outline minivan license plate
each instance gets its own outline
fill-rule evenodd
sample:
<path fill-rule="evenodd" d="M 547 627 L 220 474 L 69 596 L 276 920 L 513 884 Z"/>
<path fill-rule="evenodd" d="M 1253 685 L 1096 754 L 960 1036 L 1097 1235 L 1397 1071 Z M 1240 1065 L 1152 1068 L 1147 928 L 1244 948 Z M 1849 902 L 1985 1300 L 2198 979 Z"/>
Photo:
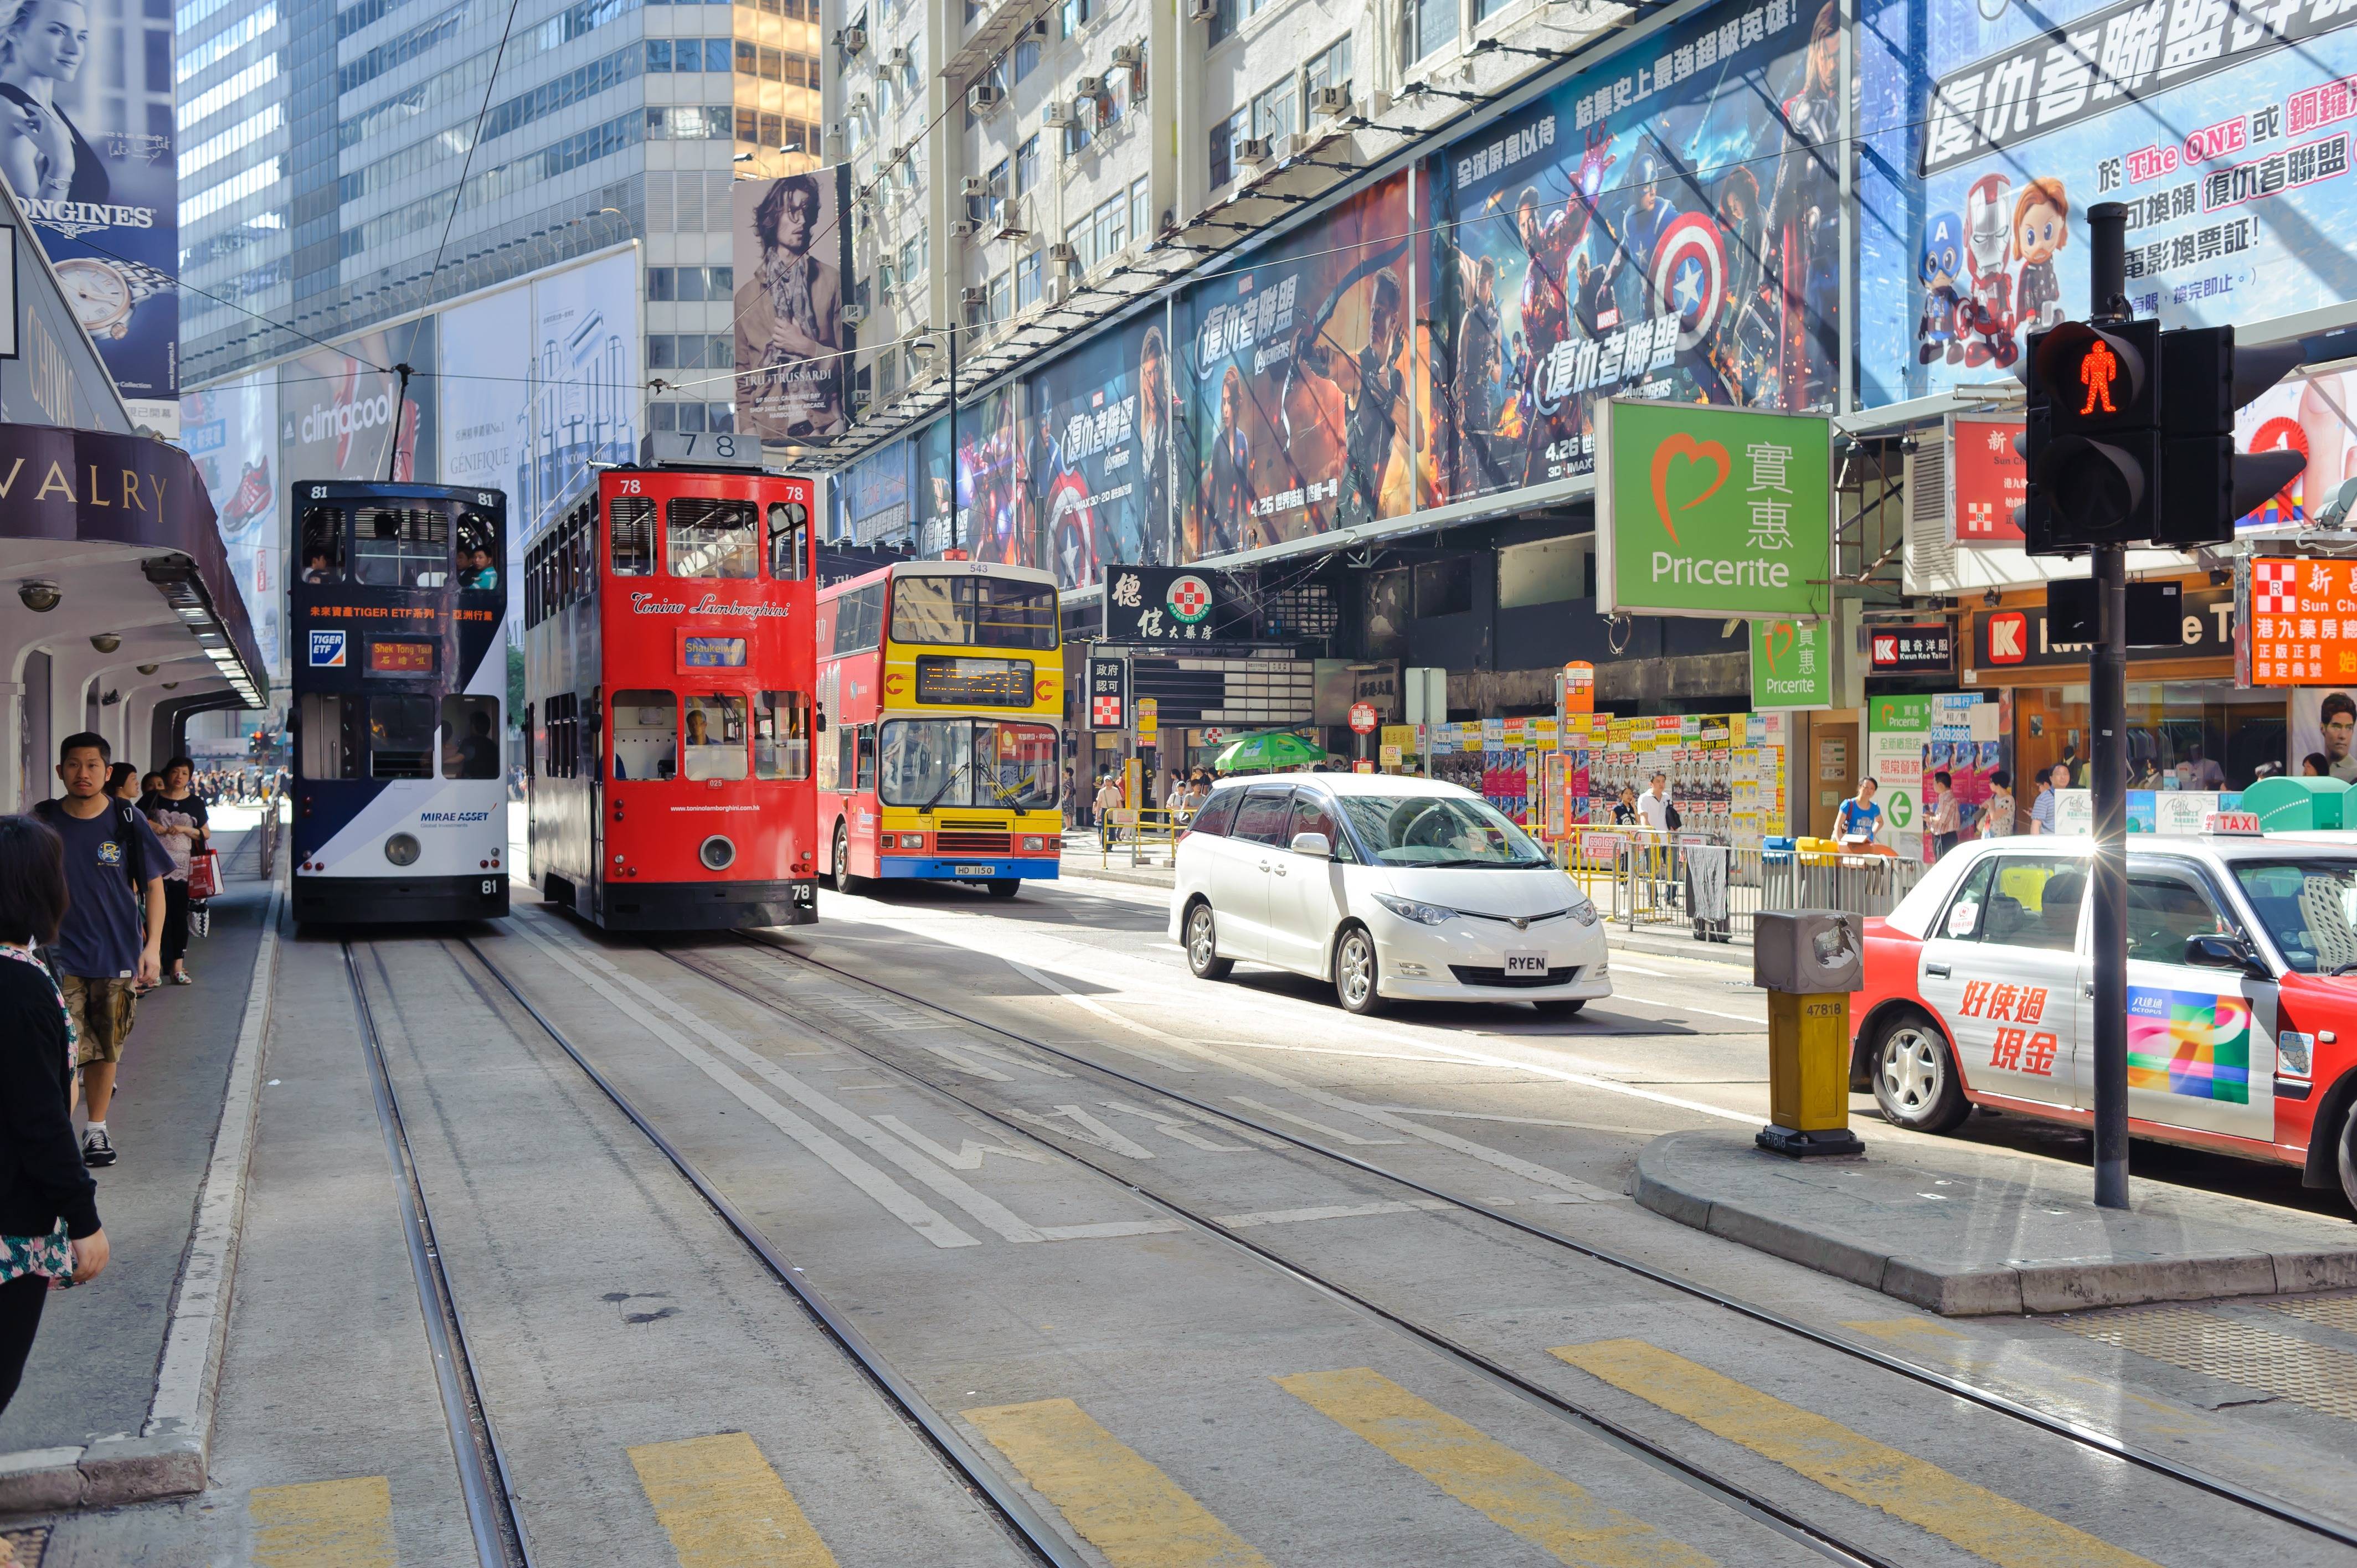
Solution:
<path fill-rule="evenodd" d="M 1534 952 L 1509 952 L 1504 955 L 1504 973 L 1510 977 L 1519 976 L 1544 977 L 1548 971 L 1544 954 Z"/>
<path fill-rule="evenodd" d="M 961 876 L 991 876 L 997 868 L 988 865 L 959 865 L 954 869 L 954 875 Z"/>

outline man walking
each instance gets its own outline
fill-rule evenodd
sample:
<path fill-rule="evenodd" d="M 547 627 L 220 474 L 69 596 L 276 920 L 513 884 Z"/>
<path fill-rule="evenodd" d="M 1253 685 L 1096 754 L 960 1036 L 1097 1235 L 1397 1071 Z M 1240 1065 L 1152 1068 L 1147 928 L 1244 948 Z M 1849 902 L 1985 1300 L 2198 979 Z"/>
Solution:
<path fill-rule="evenodd" d="M 110 744 L 97 733 L 69 736 L 61 744 L 57 771 L 65 797 L 39 803 L 34 813 L 62 840 L 69 907 L 52 950 L 67 1008 L 81 1030 L 77 1062 L 90 1121 L 81 1144 L 85 1163 L 93 1167 L 112 1165 L 117 1159 L 106 1122 L 119 1063 L 135 1019 L 136 988 L 158 983 L 166 912 L 165 877 L 173 862 L 147 821 L 130 806 L 108 798 L 103 788 L 111 768 Z"/>
<path fill-rule="evenodd" d="M 1933 860 L 1943 856 L 1957 847 L 1961 834 L 1961 807 L 1953 792 L 1952 774 L 1943 769 L 1933 773 L 1933 782 L 1937 791 L 1936 803 L 1925 829 L 1933 838 Z"/>

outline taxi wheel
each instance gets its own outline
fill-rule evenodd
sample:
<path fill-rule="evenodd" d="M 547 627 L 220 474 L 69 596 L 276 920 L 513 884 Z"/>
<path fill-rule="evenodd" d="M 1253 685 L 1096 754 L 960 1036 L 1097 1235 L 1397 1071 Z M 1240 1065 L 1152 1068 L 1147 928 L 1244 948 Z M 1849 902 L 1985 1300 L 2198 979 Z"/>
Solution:
<path fill-rule="evenodd" d="M 1969 1115 L 1971 1107 L 1961 1088 L 1951 1048 L 1938 1029 L 1922 1014 L 1902 1011 L 1883 1024 L 1877 1035 L 1870 1059 L 1875 1097 L 1883 1116 L 1892 1123 L 1916 1131 L 1937 1133 L 1951 1131 Z"/>
<path fill-rule="evenodd" d="M 2339 1136 L 2336 1163 L 2341 1186 L 2346 1200 L 2353 1207 L 2357 1207 L 2357 1104 L 2353 1104 L 2344 1118 Z"/>
<path fill-rule="evenodd" d="M 1353 925 L 1344 929 L 1334 950 L 1333 974 L 1339 1001 L 1346 1011 L 1364 1017 L 1379 1011 L 1383 1003 L 1378 985 L 1378 955 L 1372 936 L 1363 927 Z"/>
<path fill-rule="evenodd" d="M 1209 902 L 1200 900 L 1189 908 L 1183 929 L 1184 944 L 1190 972 L 1198 978 L 1215 981 L 1226 978 L 1232 971 L 1232 960 L 1218 956 L 1215 917 Z"/>
<path fill-rule="evenodd" d="M 844 824 L 838 823 L 834 838 L 833 852 L 833 869 L 834 891 L 848 895 L 854 890 L 856 880 L 849 867 L 849 852 L 847 830 Z"/>

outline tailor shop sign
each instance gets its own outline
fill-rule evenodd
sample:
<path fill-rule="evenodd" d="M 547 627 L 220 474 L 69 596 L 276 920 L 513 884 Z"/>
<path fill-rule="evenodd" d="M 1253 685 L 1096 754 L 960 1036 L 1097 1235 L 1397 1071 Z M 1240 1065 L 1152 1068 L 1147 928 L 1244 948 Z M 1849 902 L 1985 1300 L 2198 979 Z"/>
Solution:
<path fill-rule="evenodd" d="M 2032 606 L 2019 608 L 1977 611 L 1974 618 L 1974 666 L 1978 671 L 2065 665 L 2085 666 L 2093 651 L 2092 644 L 2049 642 L 2045 607 Z M 2130 662 L 2186 659 L 2228 659 L 2233 657 L 2233 596 L 2232 588 L 2187 590 L 2182 596 L 2180 646 L 2132 647 L 2126 651 Z"/>
<path fill-rule="evenodd" d="M 1831 613 L 1833 501 L 1830 422 L 1826 418 L 1617 398 L 1599 407 L 1597 481 L 1599 612 L 1727 618 L 1819 618 Z"/>
<path fill-rule="evenodd" d="M 213 534 L 213 507 L 186 452 L 146 436 L 25 424 L 0 424 L 0 511 L 5 512 L 5 534 L 16 538 L 102 539 L 188 552 L 192 539 Z"/>

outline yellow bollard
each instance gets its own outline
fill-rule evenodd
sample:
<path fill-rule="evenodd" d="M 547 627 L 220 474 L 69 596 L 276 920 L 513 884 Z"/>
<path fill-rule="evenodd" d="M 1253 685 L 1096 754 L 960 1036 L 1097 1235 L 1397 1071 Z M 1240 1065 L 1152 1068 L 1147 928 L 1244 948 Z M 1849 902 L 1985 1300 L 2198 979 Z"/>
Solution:
<path fill-rule="evenodd" d="M 1755 983 L 1768 992 L 1771 1122 L 1755 1136 L 1759 1147 L 1791 1156 L 1861 1155 L 1864 1146 L 1848 1126 L 1849 994 L 1862 984 L 1862 953 L 1855 918 L 1835 910 L 1761 911 L 1755 923 Z"/>

